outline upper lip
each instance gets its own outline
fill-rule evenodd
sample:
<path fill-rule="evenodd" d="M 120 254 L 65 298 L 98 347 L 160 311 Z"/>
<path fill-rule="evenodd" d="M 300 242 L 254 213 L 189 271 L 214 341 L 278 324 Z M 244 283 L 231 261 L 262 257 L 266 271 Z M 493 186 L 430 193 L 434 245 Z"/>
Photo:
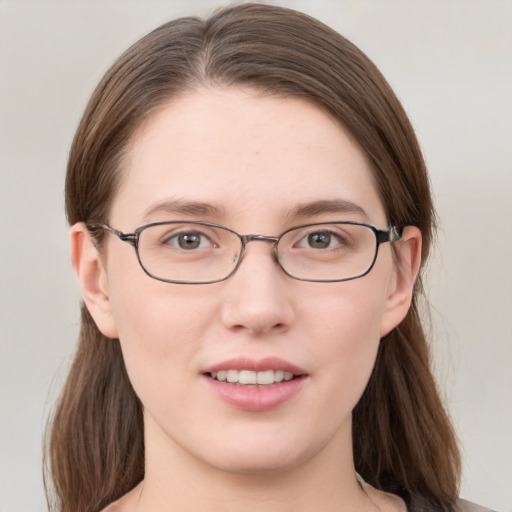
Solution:
<path fill-rule="evenodd" d="M 260 359 L 253 359 L 245 357 L 239 357 L 220 362 L 204 369 L 202 373 L 209 373 L 230 370 L 247 370 L 257 372 L 271 370 L 280 370 L 292 373 L 295 375 L 303 375 L 307 373 L 306 371 L 298 366 L 280 358 L 274 357 L 268 357 Z"/>

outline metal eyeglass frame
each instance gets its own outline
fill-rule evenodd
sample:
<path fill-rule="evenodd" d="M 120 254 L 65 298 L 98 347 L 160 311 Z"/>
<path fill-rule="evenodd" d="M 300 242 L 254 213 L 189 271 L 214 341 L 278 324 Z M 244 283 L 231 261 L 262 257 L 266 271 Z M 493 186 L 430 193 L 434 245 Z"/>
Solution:
<path fill-rule="evenodd" d="M 86 224 L 87 229 L 92 233 L 98 229 L 103 229 L 118 237 L 121 241 L 129 243 L 134 247 L 140 266 L 148 276 L 159 281 L 177 284 L 210 284 L 226 280 L 234 274 L 240 265 L 244 255 L 247 243 L 254 241 L 267 242 L 273 244 L 277 262 L 285 274 L 292 278 L 300 281 L 315 282 L 340 282 L 352 280 L 365 276 L 371 271 L 376 261 L 380 245 L 389 242 L 395 242 L 402 239 L 403 227 L 392 226 L 386 230 L 380 230 L 370 224 L 352 221 L 343 221 L 310 223 L 289 228 L 276 237 L 255 234 L 241 235 L 235 231 L 219 224 L 197 221 L 181 221 L 167 221 L 148 223 L 137 228 L 131 233 L 124 233 L 106 224 Z M 154 275 L 146 269 L 141 260 L 138 247 L 140 234 L 146 229 L 154 226 L 167 224 L 191 224 L 223 229 L 234 234 L 240 239 L 241 247 L 237 262 L 232 270 L 225 276 L 218 279 L 206 281 L 188 281 L 167 279 Z M 338 279 L 310 279 L 298 277 L 291 274 L 284 268 L 278 258 L 277 246 L 281 238 L 289 232 L 301 228 L 327 224 L 356 225 L 366 227 L 374 233 L 376 242 L 374 257 L 366 271 L 355 276 Z"/>

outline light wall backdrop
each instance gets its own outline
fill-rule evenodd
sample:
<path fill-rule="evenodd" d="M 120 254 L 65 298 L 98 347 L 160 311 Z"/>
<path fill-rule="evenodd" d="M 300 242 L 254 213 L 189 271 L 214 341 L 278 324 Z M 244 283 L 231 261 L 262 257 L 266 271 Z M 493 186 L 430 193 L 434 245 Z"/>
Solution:
<path fill-rule="evenodd" d="M 434 365 L 463 446 L 464 464 L 462 496 L 503 512 L 512 511 L 512 1 L 506 0 L 293 0 L 276 2 L 314 15 L 354 41 L 376 62 L 397 92 L 415 126 L 429 166 L 440 222 L 438 244 L 427 287 L 433 310 Z M 67 228 L 63 211 L 63 185 L 68 148 L 82 111 L 93 88 L 111 62 L 131 43 L 160 23 L 180 15 L 207 14 L 225 2 L 216 1 L 96 0 L 0 0 L 0 320 L 0 512 L 33 512 L 46 510 L 41 475 L 41 440 L 47 416 L 64 379 L 77 339 L 79 291 L 69 263 Z"/>

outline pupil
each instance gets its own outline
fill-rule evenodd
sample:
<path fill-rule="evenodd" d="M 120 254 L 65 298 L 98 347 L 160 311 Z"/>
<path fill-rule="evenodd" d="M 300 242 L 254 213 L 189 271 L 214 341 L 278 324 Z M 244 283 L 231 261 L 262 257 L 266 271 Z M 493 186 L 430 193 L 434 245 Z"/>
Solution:
<path fill-rule="evenodd" d="M 329 246 L 331 238 L 329 234 L 325 233 L 313 233 L 308 236 L 308 241 L 311 247 L 316 248 L 325 248 Z"/>
<path fill-rule="evenodd" d="M 194 234 L 186 234 L 184 235 L 180 235 L 178 240 L 180 248 L 185 249 L 194 249 L 200 246 L 200 238 L 198 235 Z"/>

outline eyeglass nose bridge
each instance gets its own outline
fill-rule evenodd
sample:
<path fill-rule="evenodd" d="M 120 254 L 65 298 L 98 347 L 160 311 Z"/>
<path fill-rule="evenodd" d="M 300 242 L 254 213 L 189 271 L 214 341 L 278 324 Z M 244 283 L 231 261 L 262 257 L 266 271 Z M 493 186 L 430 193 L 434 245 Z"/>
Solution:
<path fill-rule="evenodd" d="M 279 237 L 273 237 L 262 235 L 255 235 L 251 234 L 249 235 L 240 235 L 241 240 L 244 247 L 248 242 L 253 241 L 258 241 L 271 243 L 275 245 L 276 246 L 279 241 Z"/>
<path fill-rule="evenodd" d="M 241 264 L 246 251 L 246 247 L 249 242 L 254 241 L 261 242 L 265 242 L 273 244 L 274 255 L 275 261 L 283 271 L 284 270 L 279 260 L 278 255 L 277 246 L 280 239 L 279 237 L 266 236 L 264 235 L 248 234 L 250 235 L 239 235 L 241 242 L 241 246 L 240 253 L 237 260 L 236 265 L 227 277 L 231 277 L 237 270 Z"/>

